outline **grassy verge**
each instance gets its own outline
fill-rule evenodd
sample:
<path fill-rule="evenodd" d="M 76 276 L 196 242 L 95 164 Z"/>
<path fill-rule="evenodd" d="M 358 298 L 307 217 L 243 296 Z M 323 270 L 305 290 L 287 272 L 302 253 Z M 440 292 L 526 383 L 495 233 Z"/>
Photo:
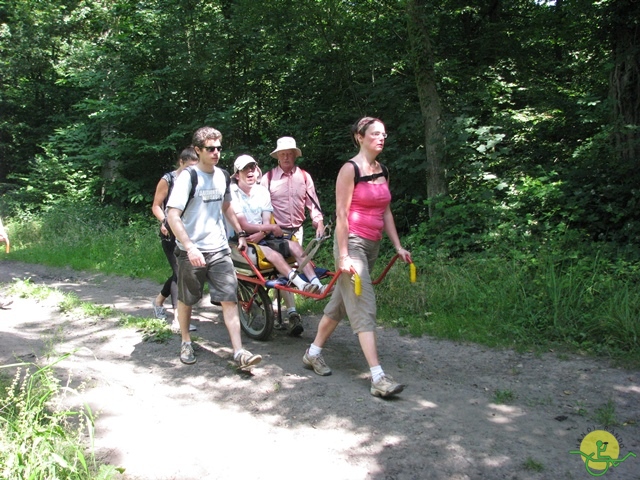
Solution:
<path fill-rule="evenodd" d="M 614 252 L 604 255 L 592 245 L 549 245 L 530 245 L 519 250 L 470 254 L 457 258 L 443 256 L 423 245 L 411 248 L 418 271 L 418 282 L 410 284 L 408 266 L 397 262 L 377 289 L 379 320 L 409 335 L 427 335 L 459 341 L 474 342 L 494 347 L 508 347 L 520 350 L 565 350 L 609 357 L 624 365 L 637 367 L 640 363 L 640 291 L 637 287 L 638 269 L 632 261 L 626 262 Z M 5 258 L 149 279 L 162 282 L 169 273 L 157 235 L 157 226 L 146 217 L 128 217 L 125 212 L 87 206 L 60 207 L 36 217 L 27 217 L 6 222 L 12 235 L 14 251 Z M 317 256 L 319 265 L 331 267 L 331 242 L 327 242 Z M 319 313 L 325 302 L 300 301 L 301 309 Z M 378 274 L 392 255 L 384 247 L 377 266 Z"/>
<path fill-rule="evenodd" d="M 417 283 L 409 283 L 409 268 L 404 264 L 396 263 L 376 289 L 379 321 L 406 334 L 418 336 L 426 334 L 449 340 L 478 343 L 492 347 L 513 348 L 517 350 L 570 352 L 611 358 L 621 365 L 636 368 L 640 366 L 640 292 L 637 287 L 635 267 L 609 261 L 596 255 L 570 258 L 551 253 L 540 253 L 535 259 L 499 256 L 474 255 L 453 259 L 414 254 L 418 274 Z M 303 309 L 315 313 L 321 313 L 324 303 L 303 301 Z M 376 266 L 377 277 L 391 257 L 381 257 Z"/>
<path fill-rule="evenodd" d="M 0 367 L 0 479 L 51 479 L 106 480 L 114 478 L 124 471 L 111 465 L 98 464 L 93 456 L 94 418 L 88 405 L 68 406 L 79 392 L 70 386 L 71 378 L 63 385 L 55 374 L 55 366 L 72 354 L 64 354 L 44 365 L 21 363 Z M 163 342 L 171 337 L 170 327 L 165 323 L 156 319 L 135 317 L 119 314 L 108 307 L 82 302 L 73 294 L 64 294 L 54 289 L 33 284 L 28 279 L 15 281 L 8 289 L 10 295 L 41 300 L 52 297 L 61 311 L 84 317 L 107 318 L 117 316 L 119 325 L 140 330 L 144 339 Z M 47 357 L 55 356 L 55 345 L 50 345 L 50 349 L 42 353 Z M 9 372 L 15 372 L 12 378 Z"/>
<path fill-rule="evenodd" d="M 108 465 L 98 465 L 86 443 L 93 441 L 93 416 L 88 406 L 68 407 L 66 400 L 77 392 L 68 385 L 62 385 L 54 374 L 54 365 L 64 359 L 66 355 L 46 365 L 26 364 L 11 365 L 0 368 L 0 445 L 0 478 L 11 479 L 112 479 L 118 471 L 115 467 Z M 2 372 L 12 368 L 17 370 L 12 378 Z"/>

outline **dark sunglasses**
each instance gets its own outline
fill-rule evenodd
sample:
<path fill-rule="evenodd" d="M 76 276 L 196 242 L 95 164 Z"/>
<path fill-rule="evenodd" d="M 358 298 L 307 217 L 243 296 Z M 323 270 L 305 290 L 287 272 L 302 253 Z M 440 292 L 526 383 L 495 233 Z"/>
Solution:
<path fill-rule="evenodd" d="M 206 147 L 202 147 L 202 148 L 210 153 L 211 153 L 217 150 L 219 153 L 222 149 L 222 146 L 204 146 Z"/>

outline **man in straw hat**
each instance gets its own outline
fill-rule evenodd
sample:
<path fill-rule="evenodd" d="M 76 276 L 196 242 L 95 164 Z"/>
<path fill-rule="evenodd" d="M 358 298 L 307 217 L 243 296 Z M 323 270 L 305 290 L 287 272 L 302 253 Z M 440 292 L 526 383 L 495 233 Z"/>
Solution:
<path fill-rule="evenodd" d="M 275 221 L 282 229 L 286 235 L 295 235 L 299 242 L 303 244 L 303 232 L 302 225 L 306 217 L 306 210 L 308 210 L 317 237 L 322 237 L 324 230 L 323 216 L 313 181 L 310 175 L 296 165 L 296 161 L 302 154 L 293 137 L 286 136 L 278 139 L 276 148 L 270 155 L 278 160 L 278 166 L 268 172 L 262 177 L 261 184 L 269 190 L 272 204 Z M 288 292 L 282 292 L 287 309 L 289 324 L 289 333 L 293 336 L 298 336 L 304 331 L 300 316 L 297 312 L 293 295 Z"/>

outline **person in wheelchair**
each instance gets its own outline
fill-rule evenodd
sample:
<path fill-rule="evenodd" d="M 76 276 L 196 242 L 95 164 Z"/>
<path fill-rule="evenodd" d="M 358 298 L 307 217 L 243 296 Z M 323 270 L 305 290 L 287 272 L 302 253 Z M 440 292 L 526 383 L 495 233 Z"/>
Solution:
<path fill-rule="evenodd" d="M 232 206 L 242 229 L 248 233 L 247 242 L 257 244 L 265 257 L 276 269 L 301 291 L 305 292 L 323 294 L 325 287 L 318 279 L 311 263 L 307 262 L 303 269 L 303 273 L 309 281 L 305 281 L 286 259 L 292 257 L 300 264 L 305 259 L 302 247 L 298 242 L 285 238 L 281 227 L 270 221 L 273 211 L 269 191 L 263 186 L 257 183 L 259 170 L 255 159 L 248 155 L 241 155 L 234 161 L 234 173 L 231 186 Z M 303 332 L 300 322 L 289 325 L 289 333 L 295 337 Z"/>

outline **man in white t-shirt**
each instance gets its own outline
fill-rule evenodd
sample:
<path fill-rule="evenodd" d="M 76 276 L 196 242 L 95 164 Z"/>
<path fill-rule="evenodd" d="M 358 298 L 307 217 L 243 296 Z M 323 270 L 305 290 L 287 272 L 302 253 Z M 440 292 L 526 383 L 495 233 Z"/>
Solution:
<path fill-rule="evenodd" d="M 205 281 L 209 284 L 211 302 L 220 302 L 224 320 L 231 340 L 235 360 L 241 369 L 247 369 L 260 362 L 263 357 L 249 353 L 242 345 L 240 321 L 237 306 L 237 279 L 230 255 L 231 251 L 227 240 L 224 217 L 239 234 L 238 248 L 246 249 L 246 232 L 242 231 L 230 203 L 229 176 L 227 172 L 217 167 L 221 152 L 221 132 L 211 127 L 202 127 L 193 134 L 192 144 L 199 158 L 198 164 L 183 170 L 176 180 L 167 204 L 168 210 L 168 222 L 176 238 L 176 254 L 178 266 L 178 316 L 182 338 L 180 358 L 183 363 L 192 365 L 196 361 L 189 330 L 192 307 L 201 300 Z M 196 178 L 192 177 L 191 168 L 197 174 Z M 194 191 L 192 179 L 197 180 Z"/>

